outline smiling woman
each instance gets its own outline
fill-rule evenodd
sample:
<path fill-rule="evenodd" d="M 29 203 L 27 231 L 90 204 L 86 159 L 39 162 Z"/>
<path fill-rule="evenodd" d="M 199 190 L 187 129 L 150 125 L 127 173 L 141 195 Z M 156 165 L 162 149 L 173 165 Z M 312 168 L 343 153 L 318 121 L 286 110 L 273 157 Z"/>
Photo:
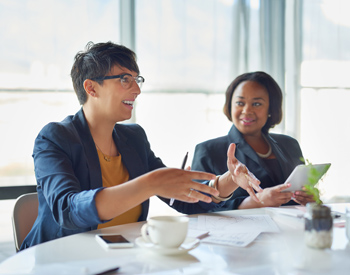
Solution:
<path fill-rule="evenodd" d="M 282 192 L 290 184 L 282 184 L 297 165 L 301 163 L 302 153 L 298 142 L 289 136 L 269 133 L 270 129 L 280 122 L 282 118 L 282 91 L 274 79 L 265 72 L 253 72 L 240 75 L 230 84 L 226 91 L 226 101 L 224 107 L 224 112 L 228 119 L 234 123 L 228 135 L 207 141 L 197 145 L 191 169 L 218 174 L 223 174 L 227 169 L 225 159 L 225 152 L 231 143 L 235 143 L 237 147 L 236 152 L 237 159 L 244 163 L 248 168 L 261 182 L 261 187 L 265 190 L 257 195 L 260 202 L 252 200 L 246 191 L 239 188 L 235 191 L 231 199 L 223 208 L 227 209 L 265 207 L 299 203 L 305 204 L 313 199 L 303 192 Z"/>
<path fill-rule="evenodd" d="M 269 94 L 265 88 L 265 87 L 254 81 L 242 81 L 237 87 L 232 97 L 231 108 L 231 115 L 232 121 L 235 125 L 238 130 L 244 135 L 249 136 L 261 136 L 261 132 L 269 117 L 270 116 L 269 111 Z M 263 148 L 263 152 L 265 148 L 269 147 L 266 141 L 260 139 L 258 144 L 254 144 L 257 152 Z"/>
<path fill-rule="evenodd" d="M 23 249 L 47 241 L 77 233 L 110 226 L 146 220 L 149 207 L 149 198 L 155 195 L 169 205 L 170 197 L 177 200 L 171 207 L 185 214 L 202 213 L 224 205 L 224 198 L 240 186 L 257 200 L 253 188 L 259 191 L 259 182 L 234 156 L 234 146 L 228 152 L 228 166 L 231 170 L 221 176 L 221 185 L 214 187 L 196 182 L 214 180 L 216 176 L 209 173 L 170 168 L 166 168 L 160 159 L 152 151 L 143 128 L 137 124 L 120 124 L 120 122 L 131 118 L 134 101 L 141 92 L 139 85 L 145 80 L 140 76 L 135 53 L 127 47 L 110 42 L 93 44 L 89 42 L 84 50 L 76 54 L 71 73 L 74 88 L 82 108 L 73 116 L 69 116 L 60 122 L 52 122 L 43 127 L 35 140 L 33 155 L 39 203 L 39 213 L 36 221 L 20 248 Z M 238 177 L 244 173 L 246 177 Z"/>

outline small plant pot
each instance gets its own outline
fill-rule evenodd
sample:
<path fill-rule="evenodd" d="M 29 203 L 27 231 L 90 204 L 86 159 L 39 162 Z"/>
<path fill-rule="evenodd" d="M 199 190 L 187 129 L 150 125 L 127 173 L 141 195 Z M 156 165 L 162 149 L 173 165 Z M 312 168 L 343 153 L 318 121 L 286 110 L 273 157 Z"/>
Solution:
<path fill-rule="evenodd" d="M 308 247 L 319 249 L 324 249 L 332 247 L 333 233 L 333 221 L 330 208 L 324 205 L 319 205 L 315 203 L 308 203 L 306 207 L 307 211 L 305 215 L 305 242 Z"/>

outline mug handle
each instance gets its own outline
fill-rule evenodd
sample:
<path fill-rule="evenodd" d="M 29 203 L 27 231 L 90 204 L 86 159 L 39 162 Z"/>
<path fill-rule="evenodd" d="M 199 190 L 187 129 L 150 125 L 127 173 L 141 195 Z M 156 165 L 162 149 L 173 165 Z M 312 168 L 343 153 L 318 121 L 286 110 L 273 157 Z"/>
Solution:
<path fill-rule="evenodd" d="M 141 234 L 143 238 L 146 242 L 153 243 L 149 236 L 148 232 L 148 228 L 149 226 L 147 223 L 143 225 L 141 229 Z"/>

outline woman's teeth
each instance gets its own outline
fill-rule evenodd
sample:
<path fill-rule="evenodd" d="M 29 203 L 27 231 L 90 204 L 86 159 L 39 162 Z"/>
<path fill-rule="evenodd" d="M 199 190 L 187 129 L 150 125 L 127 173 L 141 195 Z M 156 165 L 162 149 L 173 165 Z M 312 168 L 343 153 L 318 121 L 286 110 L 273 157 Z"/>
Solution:
<path fill-rule="evenodd" d="M 123 103 L 128 105 L 133 106 L 134 102 L 135 101 L 122 101 Z"/>

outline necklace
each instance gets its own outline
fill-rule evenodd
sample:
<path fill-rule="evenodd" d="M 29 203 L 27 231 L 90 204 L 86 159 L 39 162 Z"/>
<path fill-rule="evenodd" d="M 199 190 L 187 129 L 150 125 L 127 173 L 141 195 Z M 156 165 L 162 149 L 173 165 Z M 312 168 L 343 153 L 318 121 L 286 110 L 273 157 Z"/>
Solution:
<path fill-rule="evenodd" d="M 98 149 L 102 154 L 104 158 L 105 161 L 110 162 L 111 160 L 111 156 L 108 156 L 105 155 L 96 143 L 95 144 Z M 110 155 L 111 155 L 112 143 L 114 141 L 111 141 L 110 148 Z"/>
<path fill-rule="evenodd" d="M 267 143 L 269 147 L 268 152 L 266 154 L 262 154 L 258 152 L 256 152 L 259 157 L 263 158 L 267 158 L 271 155 L 272 151 L 271 145 L 270 144 L 264 134 L 263 137 Z"/>

